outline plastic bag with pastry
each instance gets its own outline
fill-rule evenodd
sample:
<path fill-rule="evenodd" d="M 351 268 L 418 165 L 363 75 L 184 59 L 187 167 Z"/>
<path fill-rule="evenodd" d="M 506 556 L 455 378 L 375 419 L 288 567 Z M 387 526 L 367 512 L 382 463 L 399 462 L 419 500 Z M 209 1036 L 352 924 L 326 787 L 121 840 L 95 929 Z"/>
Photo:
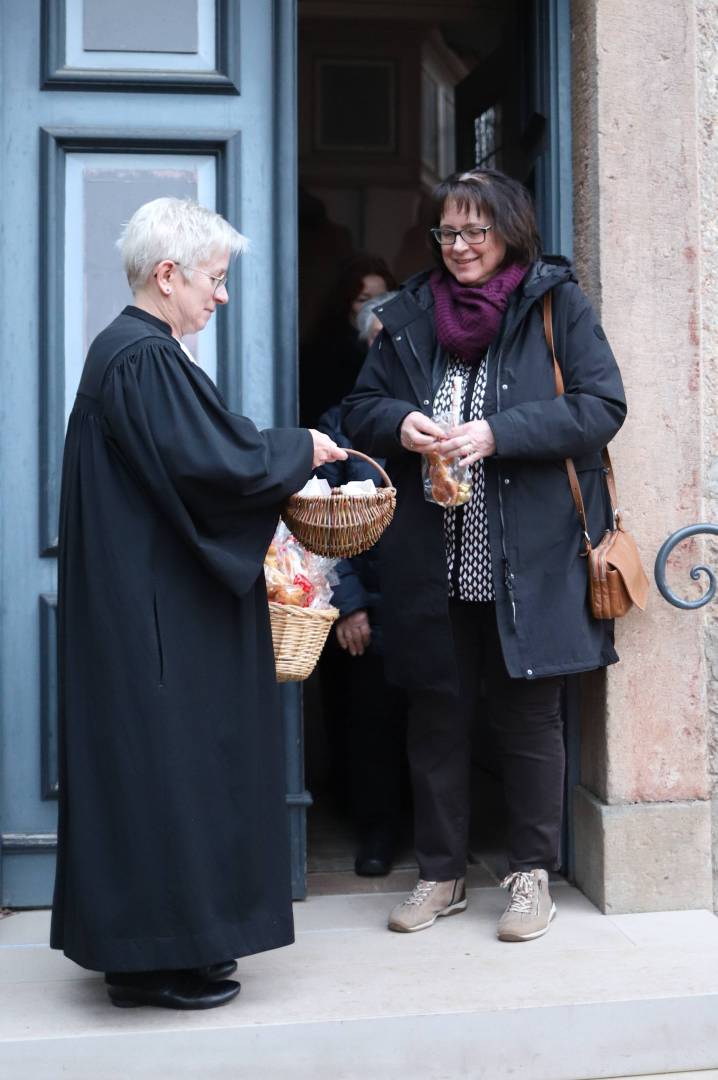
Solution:
<path fill-rule="evenodd" d="M 437 504 L 445 508 L 463 505 L 470 500 L 472 491 L 469 468 L 458 463 L 458 459 L 448 459 L 437 453 L 422 455 L 422 478 L 425 501 Z M 433 420 L 447 433 L 455 424 L 451 414 L 434 415 Z"/>
<path fill-rule="evenodd" d="M 334 570 L 338 560 L 321 557 L 307 551 L 288 530 L 281 521 L 265 557 L 264 568 L 268 599 L 279 603 L 314 609 L 331 607 L 332 587 L 338 583 L 338 578 Z"/>

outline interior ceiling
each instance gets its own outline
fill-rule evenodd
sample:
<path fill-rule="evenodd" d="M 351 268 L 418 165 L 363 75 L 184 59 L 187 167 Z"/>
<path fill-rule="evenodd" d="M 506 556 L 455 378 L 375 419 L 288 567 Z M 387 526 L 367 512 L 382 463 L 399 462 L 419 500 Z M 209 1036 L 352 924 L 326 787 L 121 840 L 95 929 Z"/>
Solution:
<path fill-rule="evenodd" d="M 432 24 L 439 28 L 446 43 L 454 52 L 472 66 L 490 54 L 500 42 L 506 25 L 512 26 L 517 0 L 416 0 L 299 0 L 298 10 L 301 19 L 372 21 L 388 20 Z"/>
<path fill-rule="evenodd" d="M 513 0 L 299 0 L 299 13 L 301 17 L 316 18 L 371 19 L 409 19 L 414 22 L 420 21 L 448 23 L 490 17 L 500 22 L 514 5 Z"/>

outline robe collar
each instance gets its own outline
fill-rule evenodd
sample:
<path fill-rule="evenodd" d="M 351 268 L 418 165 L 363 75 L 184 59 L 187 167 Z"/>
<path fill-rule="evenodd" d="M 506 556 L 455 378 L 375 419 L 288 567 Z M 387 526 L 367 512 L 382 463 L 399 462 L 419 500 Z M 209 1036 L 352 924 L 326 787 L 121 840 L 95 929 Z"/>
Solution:
<path fill-rule="evenodd" d="M 123 310 L 122 314 L 141 319 L 149 323 L 169 336 L 173 338 L 171 325 L 140 308 L 133 305 L 127 305 Z"/>

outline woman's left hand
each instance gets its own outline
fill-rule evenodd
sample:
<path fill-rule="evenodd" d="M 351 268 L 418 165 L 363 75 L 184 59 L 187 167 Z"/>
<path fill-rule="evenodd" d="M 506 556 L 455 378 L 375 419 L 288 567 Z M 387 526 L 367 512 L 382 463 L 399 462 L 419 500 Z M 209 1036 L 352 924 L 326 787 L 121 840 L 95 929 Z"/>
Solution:
<path fill-rule="evenodd" d="M 492 430 L 487 421 L 483 420 L 468 421 L 451 429 L 448 433 L 448 439 L 442 443 L 440 451 L 441 455 L 450 458 L 458 458 L 460 465 L 467 466 L 494 454 L 496 450 L 496 444 Z"/>
<path fill-rule="evenodd" d="M 342 617 L 337 621 L 335 629 L 337 640 L 342 649 L 347 650 L 351 656 L 359 656 L 363 655 L 371 640 L 371 627 L 367 611 L 361 608 L 346 616 Z"/>

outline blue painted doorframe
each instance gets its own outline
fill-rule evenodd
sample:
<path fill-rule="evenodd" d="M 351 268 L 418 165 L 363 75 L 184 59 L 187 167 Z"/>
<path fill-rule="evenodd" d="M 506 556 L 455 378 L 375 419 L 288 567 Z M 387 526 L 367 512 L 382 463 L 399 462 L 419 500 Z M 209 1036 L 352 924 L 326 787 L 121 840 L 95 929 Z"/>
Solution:
<path fill-rule="evenodd" d="M 548 122 L 545 150 L 536 164 L 536 192 L 540 229 L 546 251 L 573 258 L 573 206 L 570 0 L 536 0 L 533 12 L 534 65 L 533 76 L 533 94 Z M 575 871 L 575 839 L 573 793 L 580 780 L 580 730 L 581 680 L 578 675 L 566 679 L 563 706 L 566 753 L 565 809 L 562 842 L 562 871 L 573 881 Z"/>
<path fill-rule="evenodd" d="M 535 164 L 535 194 L 539 228 L 545 252 L 573 258 L 573 183 L 572 160 L 571 67 L 571 37 L 570 0 L 530 0 L 531 74 L 529 92 L 530 108 L 546 119 L 543 149 Z M 566 750 L 565 806 L 562 839 L 562 871 L 573 880 L 575 865 L 575 833 L 573 817 L 573 793 L 580 780 L 580 676 L 566 678 L 563 700 L 564 734 Z"/>
<path fill-rule="evenodd" d="M 546 118 L 546 138 L 543 152 L 536 162 L 536 198 L 540 229 L 545 251 L 573 258 L 573 198 L 571 90 L 571 43 L 570 0 L 532 0 L 530 15 L 531 21 L 532 63 L 530 96 L 535 110 Z"/>

